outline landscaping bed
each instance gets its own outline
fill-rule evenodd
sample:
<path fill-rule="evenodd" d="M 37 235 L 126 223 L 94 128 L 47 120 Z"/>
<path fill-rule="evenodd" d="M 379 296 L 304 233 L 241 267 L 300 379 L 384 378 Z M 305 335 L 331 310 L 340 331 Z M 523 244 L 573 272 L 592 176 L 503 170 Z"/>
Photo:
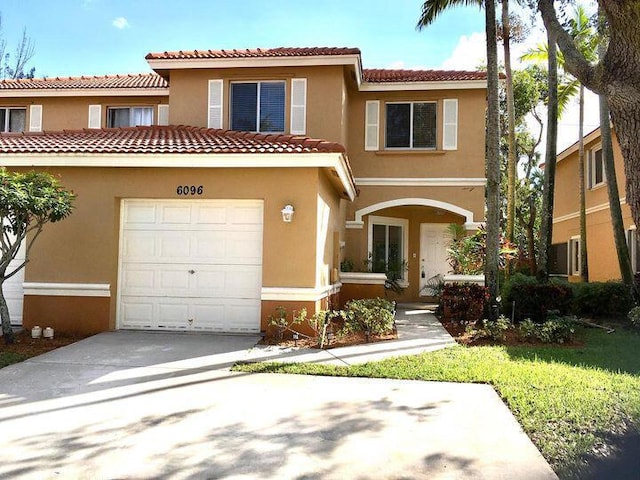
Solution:
<path fill-rule="evenodd" d="M 15 334 L 15 343 L 8 345 L 5 344 L 1 336 L 0 339 L 0 368 L 15 363 L 22 361 L 27 359 L 76 342 L 86 337 L 80 336 L 56 336 L 52 339 L 38 338 L 33 340 L 29 331 L 24 330 Z"/>

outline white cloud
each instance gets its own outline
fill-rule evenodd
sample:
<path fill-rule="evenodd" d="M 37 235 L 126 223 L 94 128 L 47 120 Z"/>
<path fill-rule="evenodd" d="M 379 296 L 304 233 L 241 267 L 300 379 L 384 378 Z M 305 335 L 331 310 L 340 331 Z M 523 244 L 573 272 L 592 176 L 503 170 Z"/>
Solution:
<path fill-rule="evenodd" d="M 450 57 L 443 62 L 438 68 L 445 70 L 475 70 L 481 65 L 486 64 L 486 45 L 484 33 L 479 32 L 475 32 L 470 35 L 462 35 L 459 40 Z"/>
<path fill-rule="evenodd" d="M 118 17 L 112 21 L 112 25 L 117 28 L 120 29 L 130 28 L 130 25 L 128 21 L 125 17 Z"/>

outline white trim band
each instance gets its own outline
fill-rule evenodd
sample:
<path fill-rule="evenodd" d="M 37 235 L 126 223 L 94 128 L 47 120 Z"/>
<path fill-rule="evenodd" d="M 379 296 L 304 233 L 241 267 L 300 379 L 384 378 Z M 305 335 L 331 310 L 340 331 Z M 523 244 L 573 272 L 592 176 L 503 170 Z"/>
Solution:
<path fill-rule="evenodd" d="M 358 272 L 340 272 L 340 278 L 343 284 L 375 284 L 384 285 L 387 279 L 386 274 L 384 273 Z"/>
<path fill-rule="evenodd" d="M 565 221 L 576 218 L 579 218 L 581 212 L 574 212 L 569 214 L 564 215 L 553 218 L 553 224 L 559 223 Z M 599 212 L 605 210 L 609 209 L 610 207 L 609 203 L 605 203 L 588 208 L 584 211 L 587 215 Z M 626 204 L 626 197 L 622 197 L 620 200 L 620 204 L 622 205 Z"/>
<path fill-rule="evenodd" d="M 487 181 L 486 178 L 388 178 L 378 178 L 373 177 L 369 178 L 355 178 L 357 186 L 399 186 L 403 187 L 414 186 L 456 187 L 471 187 L 475 186 L 482 187 L 486 186 Z"/>
<path fill-rule="evenodd" d="M 284 287 L 262 287 L 261 292 L 261 301 L 304 301 L 313 302 L 321 300 L 340 291 L 342 284 L 337 282 L 336 284 L 330 285 L 324 287 L 308 288 Z"/>
<path fill-rule="evenodd" d="M 111 297 L 110 284 L 91 284 L 69 283 L 51 283 L 23 282 L 24 295 L 45 296 L 66 296 L 89 297 Z"/>

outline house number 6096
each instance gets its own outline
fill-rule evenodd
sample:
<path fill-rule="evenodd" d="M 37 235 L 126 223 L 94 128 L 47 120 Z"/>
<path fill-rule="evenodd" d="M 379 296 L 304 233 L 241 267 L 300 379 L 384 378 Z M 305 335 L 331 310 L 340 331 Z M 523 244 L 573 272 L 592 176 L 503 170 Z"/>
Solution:
<path fill-rule="evenodd" d="M 203 186 L 201 185 L 198 186 L 194 185 L 179 185 L 176 190 L 177 195 L 185 196 L 189 196 L 202 195 L 203 193 Z"/>

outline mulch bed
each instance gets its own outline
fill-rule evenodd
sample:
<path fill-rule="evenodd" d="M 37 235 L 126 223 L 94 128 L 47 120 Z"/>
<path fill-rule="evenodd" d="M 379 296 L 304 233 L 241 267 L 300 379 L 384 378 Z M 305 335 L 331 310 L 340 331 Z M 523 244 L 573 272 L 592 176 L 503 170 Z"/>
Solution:
<path fill-rule="evenodd" d="M 83 336 L 56 336 L 52 339 L 39 338 L 35 339 L 31 338 L 30 331 L 25 330 L 15 334 L 15 343 L 6 346 L 2 337 L 0 337 L 0 352 L 8 352 L 20 354 L 30 357 L 39 355 L 50 351 L 76 342 L 87 337 Z"/>
<path fill-rule="evenodd" d="M 342 335 L 335 335 L 329 345 L 325 344 L 324 349 L 330 349 L 338 347 L 342 347 L 384 341 L 397 339 L 397 332 L 384 335 L 372 335 L 367 338 L 364 332 L 357 332 L 352 334 Z M 277 345 L 283 347 L 292 347 L 320 349 L 315 339 L 307 338 L 301 336 L 297 341 L 290 338 L 286 338 L 280 341 L 272 337 L 268 337 L 260 341 L 259 344 L 266 345 Z"/>

